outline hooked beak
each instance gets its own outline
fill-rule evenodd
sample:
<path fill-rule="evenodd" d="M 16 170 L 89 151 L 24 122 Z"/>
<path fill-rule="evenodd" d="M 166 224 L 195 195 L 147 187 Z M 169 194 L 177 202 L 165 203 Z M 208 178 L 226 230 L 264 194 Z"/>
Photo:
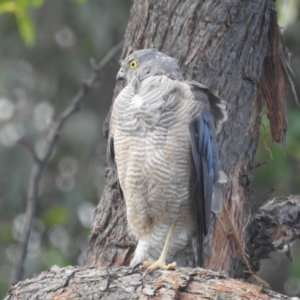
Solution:
<path fill-rule="evenodd" d="M 117 74 L 116 79 L 117 81 L 124 80 L 125 76 L 124 70 L 121 68 Z"/>

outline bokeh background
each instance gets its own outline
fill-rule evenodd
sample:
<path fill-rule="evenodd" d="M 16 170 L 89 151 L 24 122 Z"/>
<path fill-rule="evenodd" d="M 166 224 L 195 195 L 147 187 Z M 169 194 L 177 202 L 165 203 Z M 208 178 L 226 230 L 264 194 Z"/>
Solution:
<path fill-rule="evenodd" d="M 0 299 L 6 293 L 22 224 L 29 175 L 33 162 L 32 154 L 18 142 L 23 139 L 38 151 L 42 147 L 50 125 L 68 104 L 79 88 L 81 81 L 89 75 L 91 70 L 89 60 L 92 56 L 98 61 L 116 44 L 123 39 L 129 15 L 131 1 L 127 0 L 76 0 L 41 0 L 15 1 L 1 0 L 0 5 L 0 254 Z M 25 265 L 25 278 L 29 278 L 55 265 L 62 266 L 83 264 L 91 226 L 92 211 L 97 204 L 105 185 L 104 168 L 105 162 L 106 142 L 102 134 L 102 124 L 110 105 L 118 63 L 117 59 L 110 62 L 103 71 L 99 86 L 87 97 L 81 110 L 68 121 L 61 134 L 53 155 L 42 176 L 37 212 L 29 244 L 29 249 Z M 300 110 L 293 99 L 289 96 L 288 107 L 288 116 L 290 127 L 287 136 L 287 142 L 285 148 L 271 142 L 267 117 L 264 117 L 256 163 L 267 162 L 256 170 L 254 176 L 255 200 L 272 187 L 276 188 L 273 196 L 296 194 L 300 194 Z M 294 261 L 290 264 L 284 253 L 272 254 L 270 259 L 264 261 L 260 275 L 270 283 L 273 289 L 291 296 L 300 294 L 300 243 L 295 242 L 293 246 Z M 285 42 L 293 54 L 291 62 L 295 75 L 296 91 L 300 95 L 300 0 L 295 0 L 277 1 L 280 23 L 283 27 Z M 14 2 L 27 3 L 34 2 L 36 7 L 31 7 L 25 15 L 18 14 L 13 6 L 4 9 L 1 5 Z"/>

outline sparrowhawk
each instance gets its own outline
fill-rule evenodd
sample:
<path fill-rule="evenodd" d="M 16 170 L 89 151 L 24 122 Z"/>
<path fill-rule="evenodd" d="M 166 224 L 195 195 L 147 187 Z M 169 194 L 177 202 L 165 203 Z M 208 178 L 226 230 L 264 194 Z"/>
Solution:
<path fill-rule="evenodd" d="M 201 266 L 203 240 L 209 229 L 211 210 L 217 213 L 221 211 L 223 202 L 221 183 L 226 181 L 226 176 L 221 170 L 216 139 L 216 135 L 221 129 L 222 124 L 227 118 L 226 103 L 205 86 L 195 81 L 185 81 L 174 59 L 153 49 L 136 50 L 121 62 L 121 68 L 117 76 L 117 80 L 126 79 L 126 85 L 114 101 L 111 117 L 108 147 L 108 161 L 117 172 L 122 195 L 125 200 L 129 232 L 137 238 L 138 244 L 131 262 L 132 266 L 144 261 L 144 266 L 153 270 L 157 268 L 173 268 L 175 264 L 165 265 L 175 260 L 180 266 Z"/>

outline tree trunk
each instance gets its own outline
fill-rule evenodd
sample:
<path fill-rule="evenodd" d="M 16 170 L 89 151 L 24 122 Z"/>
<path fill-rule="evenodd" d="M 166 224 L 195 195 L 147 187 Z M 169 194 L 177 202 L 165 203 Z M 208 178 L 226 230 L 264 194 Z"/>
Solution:
<path fill-rule="evenodd" d="M 288 64 L 285 58 L 273 0 L 258 1 L 224 0 L 196 0 L 179 1 L 134 0 L 125 37 L 122 58 L 126 57 L 130 52 L 144 48 L 155 48 L 177 59 L 185 79 L 193 79 L 206 85 L 215 93 L 227 101 L 229 109 L 229 117 L 218 139 L 222 167 L 230 180 L 224 189 L 225 199 L 225 207 L 219 217 L 219 221 L 213 216 L 213 229 L 206 239 L 205 248 L 204 267 L 216 271 L 222 271 L 232 277 L 246 277 L 250 274 L 245 262 L 246 255 L 241 255 L 238 243 L 251 251 L 253 244 L 249 222 L 256 217 L 251 215 L 253 203 L 253 193 L 251 187 L 254 155 L 257 147 L 263 104 L 267 106 L 272 136 L 275 141 L 283 143 L 287 124 L 285 113 L 285 96 L 289 79 Z M 116 174 L 107 169 L 107 184 L 101 199 L 94 213 L 94 223 L 87 255 L 87 266 L 97 266 L 128 265 L 137 242 L 127 234 L 125 204 L 120 198 L 117 190 Z M 107 136 L 109 115 L 103 129 Z M 259 263 L 251 266 L 258 270 Z M 116 95 L 121 86 L 116 86 Z"/>
<path fill-rule="evenodd" d="M 43 272 L 34 278 L 19 283 L 10 289 L 9 293 L 4 300 L 31 299 L 55 300 L 78 299 L 87 299 L 91 300 L 106 299 L 110 299 L 114 300 L 119 299 L 144 299 L 182 300 L 203 299 L 228 299 L 233 300 L 246 299 L 270 299 L 274 300 L 279 299 L 290 299 L 290 298 L 261 287 L 255 286 L 245 282 L 227 278 L 223 274 L 207 270 L 196 268 L 195 269 L 187 268 L 180 269 L 176 271 L 158 271 L 150 275 L 144 277 L 143 273 L 131 273 L 130 268 L 120 267 L 105 268 L 85 267 L 71 267 L 61 268 L 54 266 L 49 271 Z"/>

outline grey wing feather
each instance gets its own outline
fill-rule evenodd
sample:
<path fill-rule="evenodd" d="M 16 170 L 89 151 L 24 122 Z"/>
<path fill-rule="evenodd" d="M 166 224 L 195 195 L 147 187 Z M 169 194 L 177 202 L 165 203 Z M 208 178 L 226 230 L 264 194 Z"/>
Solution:
<path fill-rule="evenodd" d="M 115 156 L 114 145 L 114 140 L 112 136 L 109 136 L 108 140 L 107 151 L 107 158 L 108 164 L 112 169 L 116 170 Z"/>
<path fill-rule="evenodd" d="M 114 141 L 113 137 L 109 136 L 108 140 L 107 151 L 107 158 L 108 164 L 113 170 L 117 172 L 117 169 L 115 159 L 114 142 Z M 117 179 L 117 183 L 118 189 L 121 199 L 124 199 L 124 195 L 121 187 L 119 181 L 118 177 Z"/>
<path fill-rule="evenodd" d="M 194 120 L 190 125 L 190 131 L 193 159 L 194 160 L 192 180 L 193 188 L 193 200 L 196 213 L 197 231 L 197 256 L 198 266 L 202 265 L 203 240 L 208 231 L 210 219 L 211 210 L 218 210 L 222 203 L 223 198 L 221 189 L 217 184 L 219 177 L 220 170 L 217 145 L 216 140 L 216 131 L 215 126 L 221 126 L 222 122 L 227 118 L 227 115 L 223 101 L 215 95 L 204 86 L 194 82 L 189 84 L 194 94 L 195 100 L 203 102 L 201 115 Z"/>
<path fill-rule="evenodd" d="M 219 133 L 222 127 L 223 122 L 227 121 L 228 116 L 226 108 L 227 108 L 227 105 L 225 101 L 217 96 L 210 90 L 204 85 L 199 83 L 195 81 L 190 81 L 189 84 L 194 93 L 196 99 L 202 101 L 202 99 L 209 103 L 210 111 L 213 117 L 216 133 Z"/>

